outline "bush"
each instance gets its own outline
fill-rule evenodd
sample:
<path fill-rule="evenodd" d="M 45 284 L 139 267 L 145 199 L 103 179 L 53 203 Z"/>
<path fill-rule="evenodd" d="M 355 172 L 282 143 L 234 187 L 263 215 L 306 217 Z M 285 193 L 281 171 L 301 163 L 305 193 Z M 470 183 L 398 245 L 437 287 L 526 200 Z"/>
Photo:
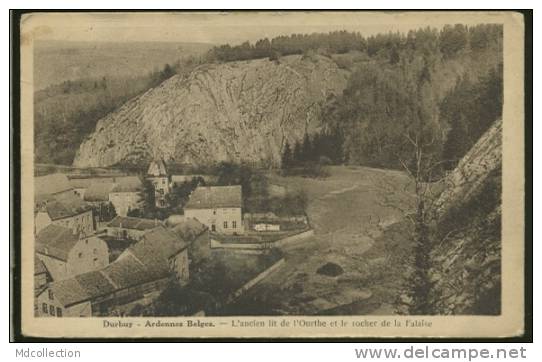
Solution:
<path fill-rule="evenodd" d="M 353 66 L 353 62 L 350 58 L 344 57 L 335 57 L 334 60 L 336 64 L 340 69 L 351 70 Z"/>
<path fill-rule="evenodd" d="M 324 178 L 329 177 L 329 173 L 321 163 L 315 162 L 309 162 L 299 167 L 284 169 L 280 172 L 282 176 L 298 176 L 310 178 Z"/>

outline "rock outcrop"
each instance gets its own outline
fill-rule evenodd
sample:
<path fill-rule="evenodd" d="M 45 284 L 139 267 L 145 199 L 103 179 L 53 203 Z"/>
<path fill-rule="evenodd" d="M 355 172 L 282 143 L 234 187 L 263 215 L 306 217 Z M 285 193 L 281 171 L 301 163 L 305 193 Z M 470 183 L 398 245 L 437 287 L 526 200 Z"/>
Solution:
<path fill-rule="evenodd" d="M 457 167 L 448 177 L 448 185 L 438 200 L 439 223 L 437 227 L 437 244 L 432 252 L 433 276 L 435 294 L 434 298 L 435 312 L 439 314 L 465 314 L 498 315 L 501 309 L 501 244 L 502 122 L 499 120 L 487 131 L 460 162 Z"/>
<path fill-rule="evenodd" d="M 248 162 L 262 165 L 279 163 L 281 151 L 286 141 L 292 142 L 303 137 L 305 132 L 313 132 L 320 127 L 320 112 L 323 102 L 332 94 L 339 95 L 346 86 L 348 72 L 338 68 L 334 61 L 322 56 L 305 57 L 299 56 L 288 56 L 276 61 L 265 59 L 201 66 L 185 77 L 177 75 L 130 101 L 98 122 L 95 131 L 81 144 L 74 161 L 74 166 L 81 167 L 107 166 L 125 162 L 139 162 L 158 157 L 181 163 L 203 164 L 220 161 Z"/>
<path fill-rule="evenodd" d="M 471 199 L 476 192 L 483 186 L 489 176 L 496 170 L 501 168 L 502 158 L 502 120 L 497 120 L 486 132 L 460 161 L 457 166 L 448 176 L 445 181 L 446 185 L 445 189 L 439 197 L 436 203 L 437 213 L 441 216 L 447 213 L 451 207 L 457 207 Z"/>

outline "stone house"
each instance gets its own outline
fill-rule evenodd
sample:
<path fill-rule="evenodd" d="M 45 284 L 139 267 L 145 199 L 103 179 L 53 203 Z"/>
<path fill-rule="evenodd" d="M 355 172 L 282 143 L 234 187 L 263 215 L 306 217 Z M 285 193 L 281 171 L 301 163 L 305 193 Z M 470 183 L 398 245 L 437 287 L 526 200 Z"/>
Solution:
<path fill-rule="evenodd" d="M 35 233 L 39 233 L 44 228 L 51 224 L 65 227 L 71 229 L 76 234 L 91 235 L 95 229 L 95 224 L 93 218 L 93 211 L 91 205 L 86 203 L 74 194 L 58 194 L 45 199 L 37 206 L 35 214 Z"/>
<path fill-rule="evenodd" d="M 35 246 L 36 255 L 48 272 L 53 281 L 67 279 L 76 275 L 103 268 L 109 263 L 109 252 L 107 244 L 101 239 L 95 236 L 85 236 L 81 234 L 74 233 L 73 229 L 51 224 L 44 228 L 36 235 Z"/>
<path fill-rule="evenodd" d="M 126 176 L 124 177 L 119 177 L 114 179 L 114 186 L 109 193 L 109 200 L 115 208 L 116 214 L 122 216 L 126 216 L 132 210 L 138 209 L 141 207 L 142 201 L 141 193 L 143 189 L 143 185 L 139 177 L 135 176 Z"/>
<path fill-rule="evenodd" d="M 115 239 L 130 240 L 138 241 L 147 231 L 157 227 L 163 225 L 161 221 L 154 219 L 148 219 L 132 217 L 117 216 L 106 225 L 106 235 Z"/>
<path fill-rule="evenodd" d="M 51 283 L 36 297 L 37 310 L 38 316 L 64 316 L 79 317 L 118 315 L 122 315 L 129 312 L 135 304 L 148 304 L 161 293 L 170 281 L 176 280 L 183 285 L 188 282 L 188 244 L 171 231 L 159 226 L 145 234 L 138 243 L 133 245 L 122 253 L 117 260 L 100 270 L 78 275 L 69 279 Z"/>
<path fill-rule="evenodd" d="M 242 222 L 242 190 L 240 185 L 235 186 L 216 186 L 204 187 L 200 186 L 195 189 L 190 196 L 189 200 L 184 208 L 185 217 L 197 219 L 200 222 L 205 225 L 213 232 L 228 234 L 242 234 L 244 229 Z"/>

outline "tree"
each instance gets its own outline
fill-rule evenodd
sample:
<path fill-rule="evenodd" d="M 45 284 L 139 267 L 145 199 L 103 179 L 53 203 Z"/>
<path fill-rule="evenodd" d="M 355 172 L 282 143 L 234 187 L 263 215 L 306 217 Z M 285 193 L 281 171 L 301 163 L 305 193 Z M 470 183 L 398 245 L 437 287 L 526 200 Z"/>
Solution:
<path fill-rule="evenodd" d="M 173 68 L 167 63 L 166 63 L 160 75 L 161 80 L 165 80 L 175 75 L 175 72 Z"/>
<path fill-rule="evenodd" d="M 390 58 L 390 64 L 394 65 L 400 62 L 400 58 L 399 52 L 396 46 L 394 46 L 391 51 Z"/>
<path fill-rule="evenodd" d="M 457 163 L 468 151 L 485 131 L 498 119 L 502 117 L 502 66 L 491 70 L 477 81 L 473 82 L 467 77 L 460 78 L 453 89 L 447 93 L 440 105 L 440 114 L 441 122 L 448 124 L 450 128 L 444 145 L 442 158 L 447 161 L 444 166 L 448 169 L 453 169 Z"/>
<path fill-rule="evenodd" d="M 294 146 L 293 155 L 293 159 L 292 166 L 299 166 L 302 162 L 303 156 L 303 152 L 301 143 L 297 140 L 296 141 Z"/>
<path fill-rule="evenodd" d="M 292 167 L 293 156 L 291 148 L 289 143 L 286 141 L 283 152 L 282 151 L 281 163 L 281 167 L 284 169 L 288 169 Z"/>
<path fill-rule="evenodd" d="M 132 214 L 134 217 L 136 213 L 138 217 L 155 218 L 156 214 L 155 193 L 155 188 L 152 182 L 148 179 L 142 177 L 142 184 L 143 186 L 139 193 L 139 201 L 141 205 L 139 213 L 134 210 Z"/>
<path fill-rule="evenodd" d="M 445 57 L 448 58 L 453 57 L 466 47 L 468 39 L 467 29 L 464 25 L 456 24 L 455 26 L 445 25 L 440 34 L 440 50 Z"/>
<path fill-rule="evenodd" d="M 106 203 L 108 204 L 101 204 L 93 209 L 98 216 L 99 222 L 103 222 L 112 220 L 117 214 L 114 205 L 110 202 Z"/>
<path fill-rule="evenodd" d="M 166 196 L 166 200 L 169 206 L 171 212 L 181 212 L 185 205 L 188 201 L 190 194 L 200 185 L 204 186 L 205 182 L 203 178 L 199 176 L 197 176 L 188 181 L 185 181 L 180 184 L 176 184 L 172 187 L 170 191 Z"/>
<path fill-rule="evenodd" d="M 415 210 L 413 215 L 406 215 L 413 225 L 413 270 L 409 277 L 408 288 L 408 294 L 410 298 L 409 313 L 413 315 L 429 315 L 434 313 L 434 283 L 431 278 L 431 253 L 435 245 L 430 227 L 435 220 L 433 204 L 437 198 L 431 186 L 431 182 L 435 180 L 435 174 L 439 172 L 440 162 L 440 153 L 436 145 L 440 144 L 440 137 L 441 131 L 435 123 L 435 118 L 438 111 L 434 106 L 434 102 L 428 101 L 430 94 L 430 77 L 427 77 L 427 63 L 425 61 L 418 74 L 413 77 L 409 86 L 412 96 L 412 102 L 413 114 L 412 123 L 405 134 L 406 152 L 401 154 L 398 159 L 414 185 L 415 197 Z"/>
<path fill-rule="evenodd" d="M 300 161 L 303 163 L 309 162 L 311 159 L 313 155 L 313 149 L 311 139 L 308 133 L 305 133 L 302 144 L 301 149 L 301 157 Z"/>

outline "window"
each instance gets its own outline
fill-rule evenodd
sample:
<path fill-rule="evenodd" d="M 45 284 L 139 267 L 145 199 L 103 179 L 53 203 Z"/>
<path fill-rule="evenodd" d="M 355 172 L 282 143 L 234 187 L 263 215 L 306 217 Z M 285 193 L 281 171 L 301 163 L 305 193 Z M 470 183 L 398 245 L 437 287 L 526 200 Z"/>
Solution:
<path fill-rule="evenodd" d="M 89 245 L 88 244 L 88 239 L 85 239 L 85 244 Z"/>
<path fill-rule="evenodd" d="M 57 307 L 56 310 L 57 317 L 62 317 L 62 309 L 59 307 Z"/>
<path fill-rule="evenodd" d="M 50 315 L 54 316 L 55 314 L 55 307 L 51 305 L 49 308 L 50 308 L 49 311 L 50 311 Z"/>
<path fill-rule="evenodd" d="M 236 221 L 232 221 L 232 228 L 234 228 L 235 230 L 236 226 Z"/>
<path fill-rule="evenodd" d="M 214 224 L 211 225 L 211 229 L 214 233 L 216 230 L 216 225 Z"/>
<path fill-rule="evenodd" d="M 46 303 L 43 303 L 42 306 L 42 311 L 44 314 L 48 314 L 48 307 Z"/>
<path fill-rule="evenodd" d="M 48 292 L 48 296 L 50 300 L 54 300 L 52 289 L 51 291 L 49 288 Z"/>
<path fill-rule="evenodd" d="M 228 227 L 228 225 L 227 221 L 224 221 L 224 229 L 227 229 Z"/>
<path fill-rule="evenodd" d="M 213 210 L 213 215 L 216 215 L 216 209 Z"/>
<path fill-rule="evenodd" d="M 93 254 L 96 255 L 97 254 L 97 250 L 95 247 L 93 250 Z"/>
<path fill-rule="evenodd" d="M 81 251 L 79 254 L 78 252 L 78 257 L 81 258 L 82 258 L 83 254 Z"/>

